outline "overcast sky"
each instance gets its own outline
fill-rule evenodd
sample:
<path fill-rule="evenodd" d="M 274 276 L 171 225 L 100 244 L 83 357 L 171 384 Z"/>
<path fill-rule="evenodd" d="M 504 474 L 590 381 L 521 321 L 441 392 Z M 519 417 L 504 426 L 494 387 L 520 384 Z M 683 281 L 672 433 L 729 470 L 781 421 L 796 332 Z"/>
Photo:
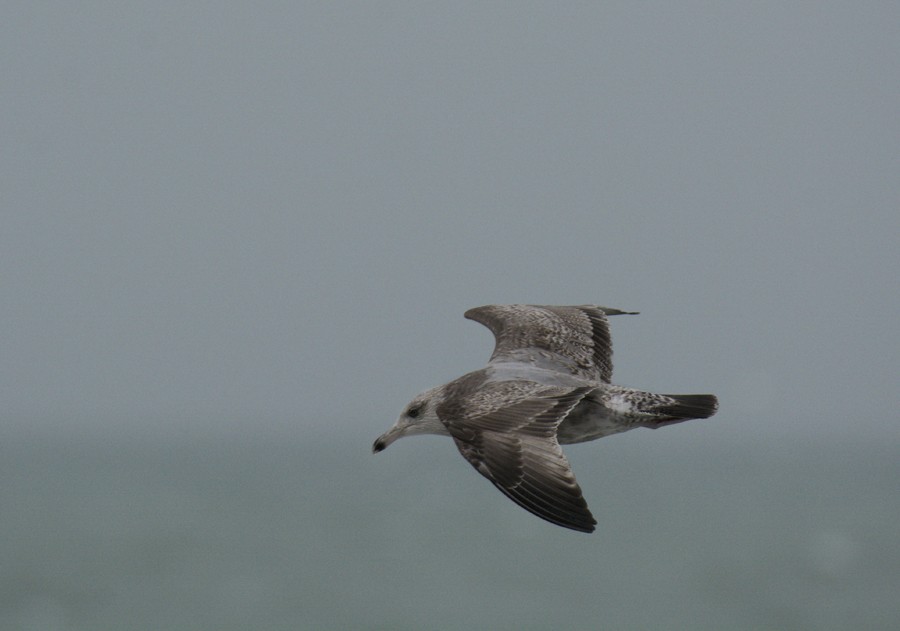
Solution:
<path fill-rule="evenodd" d="M 270 426 L 324 436 L 343 427 L 369 445 L 416 392 L 483 365 L 492 348 L 489 331 L 461 317 L 468 307 L 490 303 L 599 304 L 642 312 L 612 320 L 617 383 L 664 392 L 714 392 L 721 398 L 720 416 L 703 430 L 724 435 L 769 432 L 855 432 L 897 441 L 900 298 L 900 4 L 893 2 L 711 3 L 707 2 L 509 3 L 182 3 L 7 3 L 0 26 L 0 210 L 0 398 L 4 425 L 229 430 Z"/>

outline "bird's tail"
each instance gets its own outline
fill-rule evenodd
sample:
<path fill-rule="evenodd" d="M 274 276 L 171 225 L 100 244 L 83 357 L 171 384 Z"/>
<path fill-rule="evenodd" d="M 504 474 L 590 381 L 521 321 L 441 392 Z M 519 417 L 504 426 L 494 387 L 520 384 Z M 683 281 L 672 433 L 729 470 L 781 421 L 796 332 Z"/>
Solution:
<path fill-rule="evenodd" d="M 662 396 L 669 400 L 654 406 L 648 412 L 659 416 L 654 422 L 645 424 L 649 427 L 656 428 L 689 420 L 708 418 L 714 415 L 718 408 L 718 402 L 716 396 L 709 394 L 667 394 Z"/>

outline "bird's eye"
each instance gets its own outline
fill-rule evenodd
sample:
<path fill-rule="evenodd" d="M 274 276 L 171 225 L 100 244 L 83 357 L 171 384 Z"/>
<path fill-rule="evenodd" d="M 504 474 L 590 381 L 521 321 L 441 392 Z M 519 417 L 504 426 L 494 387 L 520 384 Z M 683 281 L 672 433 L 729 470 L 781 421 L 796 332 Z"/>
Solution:
<path fill-rule="evenodd" d="M 407 416 L 411 418 L 416 418 L 418 417 L 420 412 L 420 408 L 416 407 L 408 410 L 407 415 Z"/>

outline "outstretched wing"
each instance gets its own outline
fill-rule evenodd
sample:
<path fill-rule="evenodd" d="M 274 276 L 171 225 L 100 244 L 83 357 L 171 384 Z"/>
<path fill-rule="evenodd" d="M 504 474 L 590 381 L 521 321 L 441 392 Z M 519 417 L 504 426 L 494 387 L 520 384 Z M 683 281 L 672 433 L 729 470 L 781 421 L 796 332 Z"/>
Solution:
<path fill-rule="evenodd" d="M 521 384 L 502 382 L 485 386 L 487 396 L 460 406 L 450 404 L 438 406 L 438 414 L 449 430 L 460 452 L 473 467 L 508 497 L 530 512 L 554 524 L 584 532 L 592 532 L 596 523 L 556 438 L 556 429 L 562 420 L 591 389 L 587 388 L 567 389 L 555 388 L 526 393 L 521 391 Z"/>
<path fill-rule="evenodd" d="M 609 383 L 612 375 L 612 350 L 607 315 L 630 314 L 636 313 L 597 306 L 489 305 L 468 310 L 465 317 L 485 325 L 495 335 L 495 348 L 489 361 L 521 361 L 550 368 L 585 378 Z"/>

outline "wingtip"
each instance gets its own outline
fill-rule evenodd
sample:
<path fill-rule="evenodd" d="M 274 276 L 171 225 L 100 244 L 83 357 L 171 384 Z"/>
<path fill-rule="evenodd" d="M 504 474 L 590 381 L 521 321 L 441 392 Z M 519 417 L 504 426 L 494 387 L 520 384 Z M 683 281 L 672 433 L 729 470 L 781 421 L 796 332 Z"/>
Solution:
<path fill-rule="evenodd" d="M 494 317 L 494 311 L 499 308 L 501 308 L 505 305 L 481 305 L 483 306 L 474 307 L 469 309 L 464 312 L 464 318 L 480 323 L 491 328 L 490 324 Z"/>
<path fill-rule="evenodd" d="M 550 520 L 542 516 L 541 517 L 553 524 L 571 530 L 588 534 L 593 533 L 596 529 L 597 522 L 591 517 L 590 521 L 570 521 L 572 522 Z"/>
<path fill-rule="evenodd" d="M 641 312 L 633 311 L 628 311 L 600 306 L 596 307 L 601 311 L 607 316 L 616 315 L 637 315 Z"/>

